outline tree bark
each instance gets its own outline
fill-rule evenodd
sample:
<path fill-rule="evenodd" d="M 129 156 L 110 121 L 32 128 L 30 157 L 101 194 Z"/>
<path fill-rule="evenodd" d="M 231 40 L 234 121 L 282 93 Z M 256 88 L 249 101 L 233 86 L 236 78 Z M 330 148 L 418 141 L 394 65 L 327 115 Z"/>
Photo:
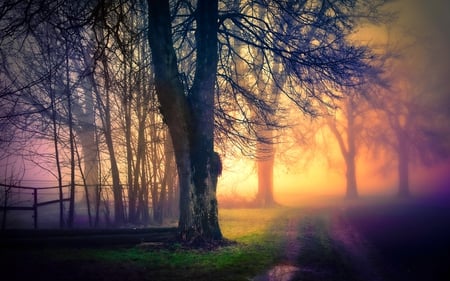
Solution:
<path fill-rule="evenodd" d="M 210 163 L 214 153 L 214 88 L 218 56 L 217 43 L 218 13 L 218 1 L 199 0 L 197 4 L 195 37 L 196 37 L 197 56 L 195 77 L 189 96 L 185 95 L 185 89 L 179 78 L 177 59 L 172 40 L 169 1 L 156 1 L 148 0 L 149 12 L 149 41 L 152 53 L 152 60 L 154 68 L 156 93 L 160 104 L 160 110 L 165 122 L 168 126 L 173 144 L 177 166 L 180 192 L 180 213 L 178 230 L 180 239 L 185 242 L 194 243 L 210 242 L 222 239 L 222 234 L 219 227 L 215 180 L 216 175 L 210 172 Z"/>

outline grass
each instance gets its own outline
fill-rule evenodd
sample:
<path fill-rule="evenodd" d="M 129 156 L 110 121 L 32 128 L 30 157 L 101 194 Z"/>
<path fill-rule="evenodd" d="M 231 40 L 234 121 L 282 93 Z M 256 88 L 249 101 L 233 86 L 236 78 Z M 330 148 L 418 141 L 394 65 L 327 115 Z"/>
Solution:
<path fill-rule="evenodd" d="M 343 249 L 336 241 L 331 238 L 330 229 L 331 223 L 330 212 L 324 211 L 319 211 L 305 217 L 300 223 L 299 238 L 301 247 L 300 255 L 298 258 L 298 263 L 303 269 L 294 280 L 311 281 L 322 280 L 345 281 L 357 280 L 356 276 L 348 257 Z"/>
<path fill-rule="evenodd" d="M 39 276 L 44 280 L 121 280 L 247 280 L 263 272 L 278 261 L 282 253 L 283 247 L 283 236 L 286 228 L 287 218 L 293 212 L 288 209 L 275 208 L 273 209 L 228 209 L 220 210 L 220 220 L 223 233 L 225 237 L 239 243 L 212 251 L 196 250 L 187 250 L 178 245 L 173 245 L 167 249 L 148 249 L 135 247 L 90 248 L 70 249 L 57 248 L 47 249 L 33 249 L 22 252 L 11 253 L 11 258 L 29 262 L 24 266 L 28 269 L 26 274 L 18 269 L 17 280 L 21 279 L 25 280 L 31 276 Z"/>

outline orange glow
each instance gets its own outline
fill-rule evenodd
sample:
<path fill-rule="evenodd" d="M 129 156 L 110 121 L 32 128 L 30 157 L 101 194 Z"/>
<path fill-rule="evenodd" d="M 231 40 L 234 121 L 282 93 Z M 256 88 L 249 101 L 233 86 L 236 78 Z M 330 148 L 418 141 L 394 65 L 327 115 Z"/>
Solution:
<path fill-rule="evenodd" d="M 434 88 L 433 93 L 428 93 L 431 99 L 448 101 L 448 83 L 445 79 L 449 72 L 447 63 L 444 67 L 443 62 L 448 62 L 449 30 L 450 19 L 445 13 L 450 6 L 448 1 L 433 0 L 429 1 L 411 0 L 400 0 L 389 4 L 388 9 L 392 11 L 399 11 L 397 20 L 387 26 L 363 26 L 350 39 L 371 45 L 390 43 L 392 48 L 406 49 L 413 54 L 400 56 L 407 64 L 407 71 L 413 71 L 425 68 L 427 76 L 443 80 L 442 86 Z M 296 167 L 292 166 L 288 169 L 275 158 L 274 185 L 274 192 L 275 198 L 278 202 L 291 205 L 306 201 L 318 196 L 334 196 L 343 197 L 345 193 L 345 167 L 334 138 L 330 137 L 327 141 L 328 154 L 332 156 L 331 165 L 321 157 L 317 158 L 305 168 L 301 166 Z M 377 195 L 388 196 L 395 196 L 398 184 L 396 156 L 378 155 L 374 157 L 366 149 L 362 148 L 357 159 L 357 184 L 361 196 Z M 226 163 L 224 173 L 219 182 L 218 195 L 236 193 L 251 197 L 255 195 L 257 188 L 257 180 L 254 161 L 246 159 L 223 159 Z M 410 165 L 410 187 L 412 194 L 426 194 L 450 190 L 450 159 L 445 162 L 428 167 Z M 408 81 L 412 89 L 416 88 L 418 81 Z M 427 61 L 433 68 L 425 67 Z M 447 98 L 439 97 L 447 94 Z M 380 49 L 376 51 L 384 52 Z"/>
<path fill-rule="evenodd" d="M 314 161 L 306 170 L 290 172 L 281 164 L 276 164 L 274 175 L 274 194 L 276 202 L 291 206 L 308 203 L 313 203 L 319 198 L 323 199 L 330 198 L 343 198 L 345 193 L 345 178 L 343 165 L 337 168 L 329 168 L 326 163 Z M 376 160 L 362 157 L 357 161 L 357 177 L 358 187 L 361 197 L 375 196 L 392 197 L 397 194 L 397 187 L 396 162 L 388 172 L 379 172 L 385 160 L 380 157 Z M 250 198 L 254 198 L 257 190 L 257 176 L 253 161 L 249 159 L 229 160 L 225 160 L 228 164 L 235 163 L 231 168 L 226 168 L 219 182 L 218 189 L 218 195 L 231 195 L 236 194 Z M 450 185 L 450 161 L 431 167 L 412 167 L 410 176 L 411 192 L 416 195 L 423 195 L 447 192 Z M 293 171 L 295 167 L 289 167 Z"/>

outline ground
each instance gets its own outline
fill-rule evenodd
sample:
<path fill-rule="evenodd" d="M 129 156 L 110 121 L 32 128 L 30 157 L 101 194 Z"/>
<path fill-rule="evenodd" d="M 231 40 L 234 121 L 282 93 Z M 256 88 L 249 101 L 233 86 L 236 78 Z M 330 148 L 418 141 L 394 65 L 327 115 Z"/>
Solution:
<path fill-rule="evenodd" d="M 422 199 L 376 200 L 353 200 L 330 207 L 312 208 L 303 211 L 303 216 L 290 217 L 285 237 L 287 246 L 280 262 L 263 274 L 256 277 L 255 281 L 270 281 L 305 280 L 313 281 L 328 280 L 392 281 L 397 280 L 450 280 L 450 204 L 446 198 L 420 198 Z"/>
<path fill-rule="evenodd" d="M 369 242 L 371 252 L 377 257 L 376 261 L 386 280 L 450 280 L 450 204 L 446 198 L 429 198 L 427 199 L 419 199 L 401 200 L 394 203 L 386 203 L 379 206 L 369 206 L 349 208 L 343 213 L 364 239 Z"/>
<path fill-rule="evenodd" d="M 134 235 L 110 236 L 91 236 L 88 245 L 84 243 L 86 239 L 79 236 L 59 238 L 60 244 L 38 239 L 38 244 L 8 244 L 8 239 L 2 236 L 0 259 L 0 269 L 3 275 L 1 280 L 131 280 L 261 280 L 281 281 L 294 280 L 313 281 L 332 280 L 336 281 L 419 280 L 450 280 L 450 238 L 450 204 L 445 200 L 428 199 L 414 200 L 361 200 L 341 202 L 328 206 L 304 206 L 299 208 L 247 209 L 221 210 L 221 223 L 224 234 L 237 243 L 209 251 L 204 249 L 197 250 L 187 249 L 176 243 L 161 242 L 143 241 L 148 238 L 142 236 L 140 242 Z M 108 243 L 96 244 L 96 240 Z"/>

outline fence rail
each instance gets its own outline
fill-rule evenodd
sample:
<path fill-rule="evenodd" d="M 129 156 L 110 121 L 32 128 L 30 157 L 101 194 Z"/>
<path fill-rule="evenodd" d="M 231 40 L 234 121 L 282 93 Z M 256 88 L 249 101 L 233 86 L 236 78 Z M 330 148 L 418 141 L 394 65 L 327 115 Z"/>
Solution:
<path fill-rule="evenodd" d="M 88 228 L 95 227 L 109 227 L 115 224 L 114 217 L 116 209 L 113 185 L 107 183 L 92 185 L 76 184 L 68 184 L 60 186 L 51 186 L 43 187 L 11 185 L 0 183 L 0 231 L 9 228 L 39 228 L 84 227 Z M 120 187 L 122 194 L 121 205 L 124 215 L 123 225 L 132 225 L 139 227 L 146 225 L 152 225 L 171 224 L 178 215 L 178 192 L 174 187 L 170 196 L 165 196 L 163 201 L 159 196 L 154 200 L 153 194 L 155 190 L 146 189 L 146 193 L 139 193 L 139 197 L 135 196 L 130 202 L 130 188 L 123 183 Z M 58 215 L 56 207 L 50 206 L 60 204 Z M 64 188 L 62 197 L 60 188 Z M 162 189 L 161 184 L 155 186 Z"/>
<path fill-rule="evenodd" d="M 44 190 L 59 189 L 59 186 L 45 187 L 31 187 L 27 186 L 7 185 L 0 183 L 0 187 L 5 188 L 3 203 L 0 207 L 0 211 L 4 212 L 3 217 L 3 223 L 6 219 L 6 212 L 11 211 L 33 211 L 33 223 L 34 229 L 38 229 L 38 208 L 43 206 L 50 205 L 62 202 L 66 202 L 70 200 L 69 198 L 58 199 L 54 200 L 50 200 L 39 202 L 38 199 L 38 194 L 40 190 Z M 32 206 L 8 206 L 8 193 L 10 189 L 15 189 L 32 190 L 33 202 Z M 60 187 L 63 188 L 71 186 L 69 185 L 64 185 Z M 4 228 L 4 226 L 1 227 Z"/>

